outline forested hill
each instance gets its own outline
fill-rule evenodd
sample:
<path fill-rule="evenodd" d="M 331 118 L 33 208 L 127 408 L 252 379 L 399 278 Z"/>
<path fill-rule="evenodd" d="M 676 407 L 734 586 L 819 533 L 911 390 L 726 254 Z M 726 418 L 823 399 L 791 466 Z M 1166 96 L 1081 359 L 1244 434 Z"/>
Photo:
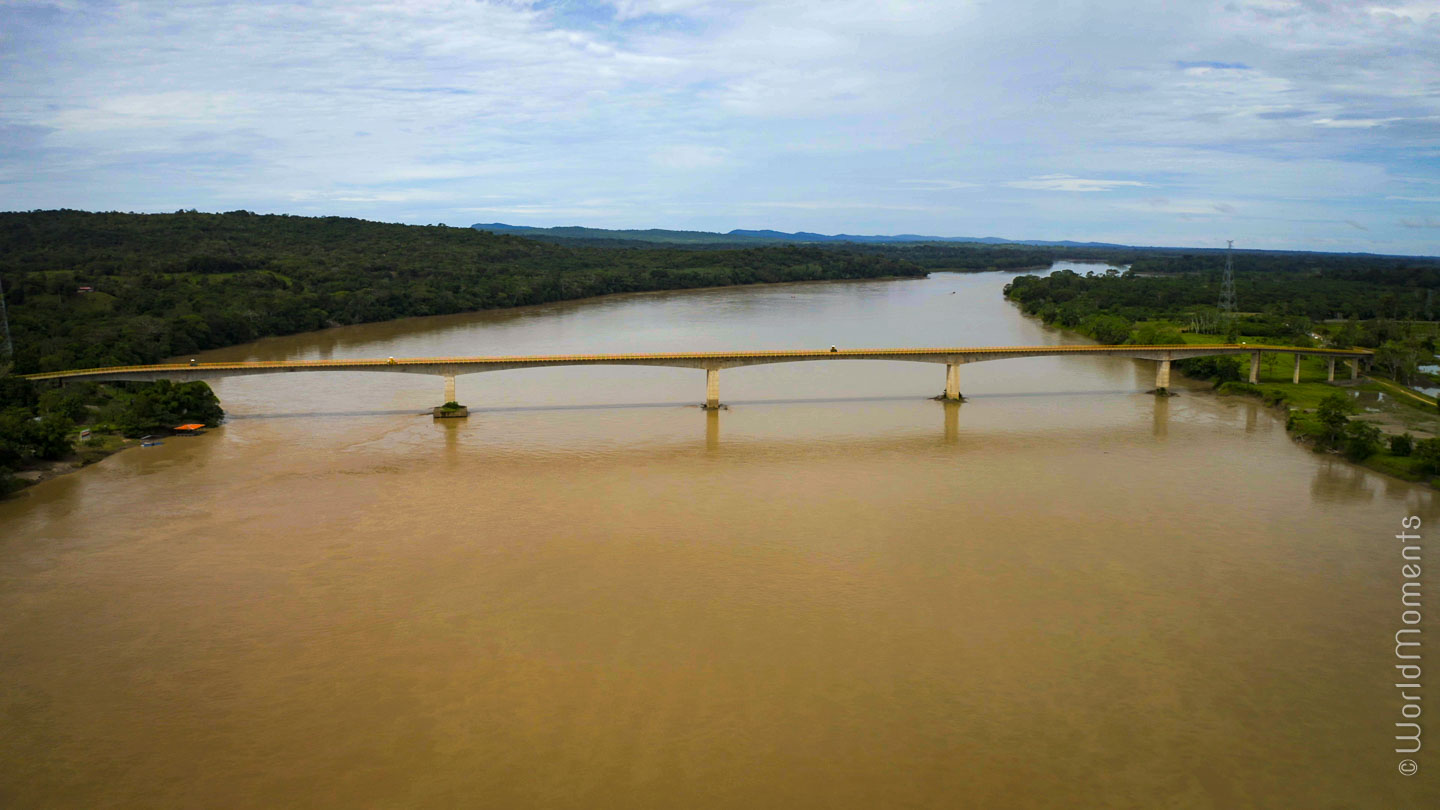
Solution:
<path fill-rule="evenodd" d="M 353 219 L 185 212 L 157 215 L 44 211 L 0 214 L 0 269 L 15 347 L 13 370 L 17 373 L 148 362 L 255 339 L 346 324 L 532 304 L 613 293 L 787 281 L 925 275 L 917 264 L 885 255 L 862 255 L 799 245 L 699 251 L 678 249 L 614 250 L 559 245 L 461 228 L 395 225 Z"/>

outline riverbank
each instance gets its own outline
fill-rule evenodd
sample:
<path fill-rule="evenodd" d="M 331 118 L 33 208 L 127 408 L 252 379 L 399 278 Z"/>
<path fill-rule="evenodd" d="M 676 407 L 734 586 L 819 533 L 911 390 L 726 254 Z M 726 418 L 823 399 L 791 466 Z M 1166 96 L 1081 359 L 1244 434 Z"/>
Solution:
<path fill-rule="evenodd" d="M 125 449 L 140 446 L 141 439 L 128 439 L 117 433 L 97 433 L 76 444 L 74 451 L 60 459 L 35 461 L 11 473 L 8 491 L 0 491 L 0 498 L 14 496 L 35 485 L 79 470 L 103 460 Z"/>
<path fill-rule="evenodd" d="M 1318 451 L 1344 456 L 1347 461 L 1390 476 L 1440 488 L 1440 478 L 1423 470 L 1427 465 L 1411 453 L 1416 442 L 1440 437 L 1440 417 L 1435 400 L 1389 380 L 1366 375 L 1363 379 L 1346 380 L 1351 371 L 1342 364 L 1335 370 L 1339 379 L 1331 382 L 1329 361 L 1323 358 L 1281 352 L 1265 352 L 1254 384 L 1242 380 L 1249 368 L 1235 358 L 1196 359 L 1176 362 L 1174 372 L 1188 379 L 1211 383 L 1218 395 L 1251 396 L 1286 414 L 1286 430 L 1293 439 Z M 1182 343 L 1277 343 L 1274 335 L 1224 335 L 1182 331 L 1177 323 L 1153 316 L 1135 321 L 1101 310 L 1079 320 L 1060 318 L 1052 301 L 1041 306 L 1014 291 L 1008 284 L 1003 295 L 1023 313 L 1052 327 L 1103 343 L 1177 344 Z M 1341 390 L 1351 390 L 1354 417 L 1340 416 L 1341 428 L 1350 423 L 1362 424 L 1361 433 L 1374 433 L 1355 440 L 1337 436 L 1335 425 L 1322 425 L 1317 414 L 1321 401 Z M 1392 444 L 1392 440 L 1407 435 L 1410 440 Z M 1334 447 L 1337 443 L 1346 443 L 1345 453 Z M 1362 456 L 1367 446 L 1374 451 Z"/>
<path fill-rule="evenodd" d="M 1415 441 L 1440 437 L 1440 417 L 1433 402 L 1426 403 L 1422 395 L 1406 396 L 1407 390 L 1391 381 L 1366 376 L 1352 384 L 1273 382 L 1255 385 L 1227 383 L 1214 389 L 1217 396 L 1243 396 L 1261 399 L 1266 406 L 1285 416 L 1287 432 L 1297 442 L 1317 452 L 1339 456 L 1350 463 L 1400 479 L 1440 488 L 1440 477 L 1421 470 L 1421 459 L 1411 454 L 1396 455 L 1390 449 L 1390 438 L 1408 434 Z M 1366 423 L 1380 430 L 1378 450 L 1363 459 L 1348 458 L 1340 449 L 1326 446 L 1315 413 L 1321 399 L 1337 390 L 1349 390 L 1354 392 L 1362 411 L 1350 420 Z M 1428 405 L 1429 411 L 1421 410 L 1421 405 Z"/>
<path fill-rule="evenodd" d="M 1266 405 L 1285 415 L 1287 431 L 1294 440 L 1318 452 L 1339 455 L 1354 464 L 1408 481 L 1440 487 L 1440 478 L 1422 471 L 1420 459 L 1408 453 L 1399 456 L 1391 451 L 1391 438 L 1407 434 L 1415 441 L 1440 437 L 1440 413 L 1434 400 L 1389 380 L 1365 374 L 1352 380 L 1344 367 L 1336 367 L 1337 381 L 1330 382 L 1328 362 L 1324 358 L 1302 355 L 1299 359 L 1299 383 L 1295 382 L 1295 357 L 1273 352 L 1263 358 L 1255 384 L 1234 381 L 1217 384 L 1214 390 L 1219 396 L 1246 396 L 1261 399 Z M 1379 432 L 1376 451 L 1362 459 L 1347 456 L 1339 449 L 1327 445 L 1325 429 L 1316 416 L 1321 401 L 1339 391 L 1351 392 L 1357 413 L 1348 420 L 1368 424 Z M 1207 343 L 1222 340 L 1220 335 L 1185 333 L 1182 337 L 1188 343 Z M 1241 336 L 1243 342 L 1260 342 L 1265 338 Z M 1184 375 L 1188 378 L 1215 383 L 1216 379 Z"/>
<path fill-rule="evenodd" d="M 1350 463 L 1400 479 L 1440 488 L 1440 478 L 1420 470 L 1420 459 L 1410 454 L 1398 455 L 1391 451 L 1390 437 L 1408 434 L 1414 441 L 1440 437 L 1440 413 L 1434 400 L 1388 380 L 1365 375 L 1354 380 L 1344 379 L 1344 369 L 1337 369 L 1338 381 L 1330 382 L 1328 365 L 1323 358 L 1300 356 L 1300 382 L 1294 382 L 1294 360 L 1282 354 L 1266 356 L 1255 383 L 1233 381 L 1216 384 L 1216 378 L 1187 375 L 1182 366 L 1176 370 L 1188 379 L 1212 383 L 1216 396 L 1239 396 L 1260 399 L 1266 406 L 1285 418 L 1287 433 L 1297 442 L 1317 452 L 1340 456 Z M 1326 446 L 1324 430 L 1315 416 L 1321 401 L 1338 391 L 1352 392 L 1358 412 L 1349 420 L 1368 424 L 1379 431 L 1377 450 L 1363 459 L 1348 457 L 1338 448 Z M 1221 336 L 1188 333 L 1182 336 L 1189 343 L 1216 342 Z M 1246 342 L 1260 339 L 1242 338 Z"/>
<path fill-rule="evenodd" d="M 145 383 L 98 384 L 79 382 L 63 385 L 35 383 L 22 377 L 0 376 L 0 494 L 10 493 L 89 465 L 154 436 L 194 435 L 195 427 L 184 431 L 175 425 L 215 427 L 225 416 L 215 394 L 205 382 L 174 383 L 167 380 Z"/>

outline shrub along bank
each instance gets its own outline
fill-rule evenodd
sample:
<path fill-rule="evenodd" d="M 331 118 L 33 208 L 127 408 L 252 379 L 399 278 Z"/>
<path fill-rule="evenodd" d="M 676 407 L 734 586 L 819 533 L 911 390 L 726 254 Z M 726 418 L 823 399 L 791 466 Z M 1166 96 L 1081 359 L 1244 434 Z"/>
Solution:
<path fill-rule="evenodd" d="M 22 488 L 26 481 L 13 473 L 55 466 L 54 462 L 68 462 L 73 466 L 84 466 L 128 445 L 123 439 L 165 432 L 180 424 L 195 423 L 216 426 L 225 416 L 217 397 L 205 382 L 175 383 L 170 382 L 98 384 L 76 382 L 63 387 L 42 388 L 21 377 L 0 376 L 0 495 Z M 81 430 L 90 430 L 90 435 L 80 440 Z"/>

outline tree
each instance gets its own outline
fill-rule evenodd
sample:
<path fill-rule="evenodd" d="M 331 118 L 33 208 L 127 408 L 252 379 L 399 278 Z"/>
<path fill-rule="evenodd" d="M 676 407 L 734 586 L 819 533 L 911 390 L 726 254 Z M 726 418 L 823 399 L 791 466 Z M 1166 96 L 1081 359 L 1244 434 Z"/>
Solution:
<path fill-rule="evenodd" d="M 0 410 L 15 407 L 27 409 L 33 408 L 37 403 L 39 394 L 34 384 L 29 379 L 8 375 L 0 376 Z"/>
<path fill-rule="evenodd" d="M 1388 340 L 1376 349 L 1374 362 L 1385 370 L 1391 378 L 1404 384 L 1408 384 L 1418 372 L 1418 366 L 1422 348 L 1418 340 L 1409 339 L 1402 341 Z"/>
<path fill-rule="evenodd" d="M 1080 325 L 1081 330 L 1089 334 L 1103 344 L 1122 344 L 1128 337 L 1131 330 L 1131 323 L 1124 318 L 1113 315 L 1101 315 L 1097 314 L 1085 318 Z"/>
<path fill-rule="evenodd" d="M 217 398 L 207 384 L 199 381 L 175 384 L 165 379 L 142 388 L 128 397 L 117 398 L 107 410 L 106 417 L 126 436 L 139 436 L 149 432 L 171 428 L 181 423 L 196 422 L 212 426 L 218 424 L 225 415 Z"/>
<path fill-rule="evenodd" d="M 1414 456 L 1418 459 L 1420 471 L 1432 474 L 1440 473 L 1440 438 L 1422 439 L 1415 443 Z"/>
<path fill-rule="evenodd" d="M 1377 452 L 1380 448 L 1381 430 L 1368 422 L 1352 420 L 1345 425 L 1344 453 L 1349 460 L 1360 462 Z"/>
<path fill-rule="evenodd" d="M 28 437 L 30 451 L 36 458 L 48 460 L 59 459 L 69 454 L 73 448 L 70 433 L 74 426 L 71 420 L 60 414 L 50 413 L 43 416 L 37 421 L 32 421 Z"/>
<path fill-rule="evenodd" d="M 1147 322 L 1139 325 L 1131 335 L 1131 343 L 1138 345 L 1172 345 L 1184 343 L 1183 338 L 1178 328 L 1173 324 L 1166 322 Z"/>
<path fill-rule="evenodd" d="M 1226 382 L 1237 381 L 1242 379 L 1240 362 L 1237 358 L 1225 356 L 1211 356 L 1194 358 L 1178 361 L 1178 368 L 1190 376 L 1214 380 L 1216 387 Z"/>
<path fill-rule="evenodd" d="M 47 414 L 37 419 L 22 409 L 13 408 L 0 413 L 0 466 L 17 466 L 33 459 L 47 460 L 60 458 L 68 454 L 72 449 L 70 433 L 74 423 L 60 414 Z"/>
<path fill-rule="evenodd" d="M 1396 456 L 1405 457 L 1412 455 L 1414 447 L 1414 441 L 1412 435 L 1407 432 L 1399 435 L 1393 435 L 1389 437 L 1390 453 Z"/>
<path fill-rule="evenodd" d="M 16 408 L 10 408 L 0 411 L 0 467 L 14 468 L 24 461 L 28 453 L 27 437 L 28 433 L 28 424 L 32 417 L 27 410 Z"/>
<path fill-rule="evenodd" d="M 1322 399 L 1317 407 L 1316 413 L 1317 417 L 1326 430 L 1325 438 L 1327 442 L 1334 442 L 1342 436 L 1348 421 L 1348 415 L 1356 412 L 1358 408 L 1354 402 L 1343 393 L 1335 392 Z"/>
<path fill-rule="evenodd" d="M 42 393 L 38 405 L 39 410 L 43 413 L 51 413 L 58 414 L 73 422 L 82 422 L 88 414 L 85 394 L 79 390 L 58 388 L 53 388 Z"/>

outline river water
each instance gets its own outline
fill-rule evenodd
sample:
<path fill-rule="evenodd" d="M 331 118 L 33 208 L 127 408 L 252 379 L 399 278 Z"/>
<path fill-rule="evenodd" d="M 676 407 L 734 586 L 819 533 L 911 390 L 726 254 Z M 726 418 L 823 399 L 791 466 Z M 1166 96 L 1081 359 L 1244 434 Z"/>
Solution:
<path fill-rule="evenodd" d="M 0 807 L 493 807 L 497 808 L 970 807 L 1436 807 L 1439 759 L 1411 778 L 1397 774 L 1394 634 L 1401 626 L 1399 522 L 1410 513 L 1440 521 L 1433 493 L 1299 448 L 1270 411 L 1186 388 L 1169 400 L 1153 399 L 1154 364 L 1111 357 L 1004 360 L 962 367 L 963 405 L 942 405 L 943 365 L 856 361 L 757 366 L 721 372 L 722 413 L 703 412 L 703 371 L 588 366 L 460 376 L 467 421 L 417 415 L 443 398 L 440 378 L 400 374 L 296 374 L 228 379 L 215 384 L 231 419 L 206 435 L 128 451 L 0 505 Z M 985 274 L 654 294 L 337 329 L 211 352 L 203 360 L 1060 343 L 1077 342 L 1022 316 L 1000 296 L 1010 274 Z"/>

